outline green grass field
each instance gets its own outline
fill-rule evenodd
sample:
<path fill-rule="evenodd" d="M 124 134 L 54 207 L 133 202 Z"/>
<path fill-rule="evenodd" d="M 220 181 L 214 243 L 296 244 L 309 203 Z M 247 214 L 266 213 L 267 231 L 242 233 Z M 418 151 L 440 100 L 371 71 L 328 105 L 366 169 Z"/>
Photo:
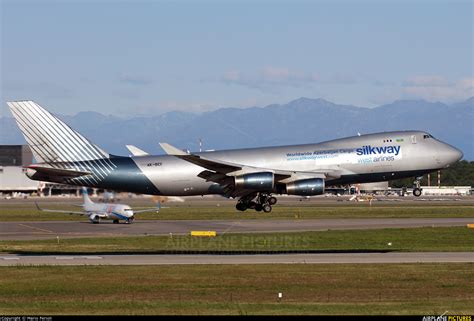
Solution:
<path fill-rule="evenodd" d="M 368 230 L 340 230 L 290 233 L 277 233 L 225 234 L 212 238 L 199 238 L 188 236 L 148 236 L 130 237 L 61 239 L 58 245 L 57 239 L 47 240 L 15 241 L 0 241 L 0 252 L 7 253 L 139 253 L 171 253 L 181 251 L 293 251 L 409 251 L 474 251 L 474 230 L 463 227 L 439 227 L 431 228 L 388 229 Z"/>
<path fill-rule="evenodd" d="M 452 264 L 316 265 L 303 264 L 291 265 L 218 265 L 172 266 L 24 266 L 0 267 L 0 314 L 6 315 L 95 314 L 231 314 L 239 315 L 264 314 L 405 314 L 440 315 L 447 311 L 451 314 L 474 314 L 474 264 Z M 280 303 L 277 296 L 280 291 L 284 295 Z"/>
<path fill-rule="evenodd" d="M 271 213 L 256 212 L 252 210 L 240 212 L 235 209 L 233 203 L 227 201 L 220 206 L 170 203 L 166 205 L 171 207 L 162 209 L 159 213 L 145 213 L 136 215 L 138 220 L 187 220 L 191 219 L 200 220 L 245 219 L 290 219 L 299 218 L 303 219 L 326 218 L 360 218 L 385 217 L 389 218 L 396 217 L 474 217 L 474 206 L 470 203 L 458 203 L 454 202 L 434 204 L 432 202 L 415 204 L 392 203 L 376 202 L 371 206 L 366 203 L 345 202 L 323 203 L 296 203 L 292 206 L 288 204 L 277 204 Z M 4 201 L 0 207 L 0 216 L 2 221 L 36 221 L 59 220 L 86 220 L 86 218 L 78 215 L 72 215 L 42 212 L 38 211 L 33 202 L 10 204 Z M 72 205 L 68 202 L 60 203 L 47 202 L 41 206 L 52 209 L 77 211 L 81 209 Z M 153 206 L 153 203 L 133 203 L 133 206 Z"/>

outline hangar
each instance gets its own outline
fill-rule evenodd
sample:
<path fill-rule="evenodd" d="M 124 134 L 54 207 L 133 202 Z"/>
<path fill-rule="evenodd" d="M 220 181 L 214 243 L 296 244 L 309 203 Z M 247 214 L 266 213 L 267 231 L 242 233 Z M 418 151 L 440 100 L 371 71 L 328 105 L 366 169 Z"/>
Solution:
<path fill-rule="evenodd" d="M 22 167 L 33 163 L 33 155 L 28 145 L 0 145 L 0 193 L 21 192 L 26 192 L 30 193 L 38 190 L 41 184 L 41 182 L 31 180 L 24 174 L 26 170 Z"/>

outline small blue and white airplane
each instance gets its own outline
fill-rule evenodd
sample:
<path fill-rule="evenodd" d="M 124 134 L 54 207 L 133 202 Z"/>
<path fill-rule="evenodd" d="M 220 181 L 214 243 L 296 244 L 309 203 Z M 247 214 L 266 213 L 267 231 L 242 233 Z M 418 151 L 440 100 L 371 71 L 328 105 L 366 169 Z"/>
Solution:
<path fill-rule="evenodd" d="M 70 211 L 47 209 L 40 208 L 38 204 L 36 203 L 38 210 L 48 212 L 83 215 L 87 215 L 91 223 L 98 224 L 102 219 L 113 220 L 113 223 L 117 223 L 121 220 L 128 224 L 132 223 L 134 220 L 134 214 L 148 212 L 154 212 L 158 213 L 161 208 L 160 202 L 158 202 L 156 207 L 146 208 L 134 211 L 130 206 L 125 204 L 103 203 L 95 203 L 91 200 L 85 187 L 83 187 L 82 191 L 84 203 L 80 205 L 85 210 L 81 212 L 77 211 Z"/>

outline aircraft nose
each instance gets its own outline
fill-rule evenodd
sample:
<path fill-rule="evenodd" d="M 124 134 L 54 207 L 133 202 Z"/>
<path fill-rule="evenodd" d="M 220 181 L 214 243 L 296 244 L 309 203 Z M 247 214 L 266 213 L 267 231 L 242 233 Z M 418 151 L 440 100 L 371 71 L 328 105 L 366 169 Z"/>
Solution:
<path fill-rule="evenodd" d="M 453 155 L 453 159 L 454 157 L 455 161 L 457 161 L 461 160 L 463 157 L 464 156 L 462 151 L 458 149 L 453 147 L 453 152 L 452 150 Z"/>
<path fill-rule="evenodd" d="M 462 159 L 463 155 L 462 151 L 452 146 L 448 145 L 444 149 L 442 154 L 446 164 L 448 166 Z"/>

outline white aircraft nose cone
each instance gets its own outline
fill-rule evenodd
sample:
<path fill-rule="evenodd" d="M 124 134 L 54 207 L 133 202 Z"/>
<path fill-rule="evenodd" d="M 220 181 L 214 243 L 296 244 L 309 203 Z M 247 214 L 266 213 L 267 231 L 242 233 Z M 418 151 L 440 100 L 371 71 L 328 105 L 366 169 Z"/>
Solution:
<path fill-rule="evenodd" d="M 463 157 L 463 152 L 460 150 L 456 148 L 453 148 L 452 154 L 453 154 L 452 156 L 454 160 L 454 162 L 461 160 Z"/>
<path fill-rule="evenodd" d="M 463 154 L 462 151 L 456 148 L 451 146 L 447 146 L 447 147 L 443 152 L 442 154 L 446 164 L 448 166 L 458 161 L 463 158 Z"/>

